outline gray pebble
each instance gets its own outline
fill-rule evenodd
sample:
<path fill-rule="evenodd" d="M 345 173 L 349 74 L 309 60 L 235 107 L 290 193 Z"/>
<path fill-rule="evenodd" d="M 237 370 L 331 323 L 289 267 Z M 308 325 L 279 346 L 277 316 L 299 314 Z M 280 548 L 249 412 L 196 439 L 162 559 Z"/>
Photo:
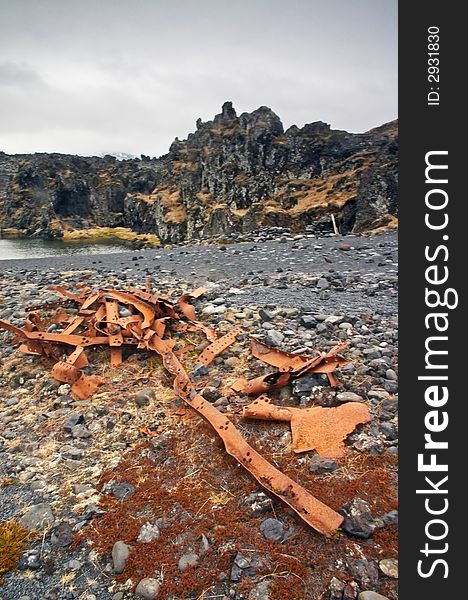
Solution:
<path fill-rule="evenodd" d="M 119 574 L 122 573 L 125 567 L 125 564 L 130 554 L 131 547 L 126 544 L 122 541 L 117 541 L 114 545 L 112 549 L 112 554 L 113 564 L 115 572 Z"/>
<path fill-rule="evenodd" d="M 268 518 L 260 524 L 260 529 L 263 535 L 267 539 L 272 540 L 280 542 L 283 541 L 285 536 L 284 527 L 282 523 L 276 519 L 272 518 Z"/>
<path fill-rule="evenodd" d="M 29 508 L 25 515 L 19 519 L 19 523 L 27 530 L 41 530 L 54 523 L 54 516 L 50 505 L 46 503 L 40 503 Z"/>
<path fill-rule="evenodd" d="M 159 581 L 153 578 L 144 578 L 139 582 L 135 591 L 135 595 L 139 598 L 143 598 L 145 600 L 154 600 L 158 597 L 161 587 Z"/>
<path fill-rule="evenodd" d="M 155 398 L 155 391 L 151 388 L 146 388 L 141 390 L 136 394 L 135 399 L 135 403 L 140 407 L 149 405 L 151 401 Z"/>
<path fill-rule="evenodd" d="M 193 567 L 197 565 L 199 560 L 199 556 L 196 554 L 192 553 L 188 553 L 180 557 L 178 564 L 178 567 L 180 571 L 184 571 L 189 567 Z"/>

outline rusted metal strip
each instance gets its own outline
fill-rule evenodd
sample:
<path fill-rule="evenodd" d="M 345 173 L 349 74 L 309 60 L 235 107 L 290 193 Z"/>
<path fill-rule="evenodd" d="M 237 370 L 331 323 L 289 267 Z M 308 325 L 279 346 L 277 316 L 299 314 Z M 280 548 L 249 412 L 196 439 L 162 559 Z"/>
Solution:
<path fill-rule="evenodd" d="M 33 340 L 54 342 L 69 345 L 76 346 L 78 345 L 83 346 L 104 345 L 108 345 L 108 338 L 104 336 L 94 337 L 90 337 L 75 335 L 63 335 L 60 333 L 36 332 L 23 332 L 27 338 Z"/>
<path fill-rule="evenodd" d="M 205 335 L 208 341 L 214 343 L 218 338 L 215 330 L 209 327 L 198 321 L 193 321 L 187 329 L 190 331 L 202 331 Z"/>
<path fill-rule="evenodd" d="M 29 340 L 28 341 L 20 345 L 19 349 L 20 351 L 21 352 L 25 354 L 36 355 L 41 356 L 44 352 L 44 350 L 41 344 L 37 342 L 33 342 Z"/>
<path fill-rule="evenodd" d="M 80 379 L 83 375 L 82 371 L 74 365 L 64 361 L 58 361 L 52 369 L 52 376 L 58 381 L 72 385 L 73 384 Z"/>
<path fill-rule="evenodd" d="M 200 297 L 208 291 L 208 288 L 204 287 L 199 287 L 194 290 L 188 293 L 187 295 L 191 297 L 196 299 Z"/>
<path fill-rule="evenodd" d="M 237 341 L 237 336 L 243 333 L 242 327 L 237 327 L 232 330 L 205 348 L 199 356 L 198 358 L 198 362 L 206 366 L 212 362 L 214 358 L 226 350 L 230 346 Z"/>
<path fill-rule="evenodd" d="M 18 336 L 23 338 L 27 338 L 28 337 L 27 332 L 20 328 L 13 325 L 6 321 L 2 320 L 0 320 L 0 328 L 8 331 Z"/>
<path fill-rule="evenodd" d="M 273 466 L 247 443 L 231 421 L 200 395 L 194 391 L 193 386 L 182 365 L 163 340 L 154 336 L 151 341 L 151 346 L 162 358 L 164 366 L 174 377 L 174 388 L 177 394 L 208 421 L 222 439 L 227 452 L 255 477 L 260 484 L 287 504 L 308 524 L 322 534 L 329 536 L 337 530 L 343 521 L 343 517 L 332 509 L 321 502 L 301 486 Z"/>
<path fill-rule="evenodd" d="M 52 285 L 54 286 L 49 286 L 48 289 L 51 290 L 55 291 L 62 296 L 70 299 L 80 304 L 81 304 L 83 300 L 82 296 L 79 296 L 73 293 L 66 289 L 62 286 L 56 285 Z"/>
<path fill-rule="evenodd" d="M 120 319 L 118 307 L 118 302 L 115 300 L 107 300 L 105 305 L 106 315 L 106 323 L 118 324 Z"/>
<path fill-rule="evenodd" d="M 122 352 L 122 348 L 121 347 L 113 346 L 115 347 L 110 347 L 110 362 L 111 366 L 117 366 L 121 364 L 123 360 Z"/>
<path fill-rule="evenodd" d="M 76 307 L 76 302 L 71 300 L 63 300 L 62 300 L 29 306 L 24 309 L 28 312 L 35 312 L 39 310 L 48 310 L 65 306 Z"/>
<path fill-rule="evenodd" d="M 195 308 L 188 300 L 191 298 L 190 295 L 182 295 L 177 301 L 179 308 L 182 313 L 188 320 L 192 321 L 196 321 L 196 312 Z"/>
<path fill-rule="evenodd" d="M 67 335 L 71 334 L 84 322 L 85 318 L 81 316 L 80 316 L 73 318 L 71 322 L 69 324 L 61 333 L 63 335 Z"/>
<path fill-rule="evenodd" d="M 68 357 L 66 362 L 80 369 L 88 365 L 89 363 L 87 356 L 83 347 L 78 346 Z"/>

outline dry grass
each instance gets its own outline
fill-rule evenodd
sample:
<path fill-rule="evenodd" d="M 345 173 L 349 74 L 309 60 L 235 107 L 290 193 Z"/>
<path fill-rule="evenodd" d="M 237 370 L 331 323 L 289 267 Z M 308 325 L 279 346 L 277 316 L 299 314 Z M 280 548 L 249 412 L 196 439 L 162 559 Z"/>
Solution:
<path fill-rule="evenodd" d="M 63 240 L 67 242 L 82 241 L 95 241 L 116 239 L 126 241 L 141 241 L 156 246 L 160 245 L 160 239 L 154 234 L 147 233 L 145 234 L 140 234 L 128 228 L 120 227 L 96 227 L 92 228 L 79 230 L 66 229 L 63 234 Z"/>
<path fill-rule="evenodd" d="M 28 540 L 32 537 L 30 532 L 26 530 L 20 525 L 14 521 L 8 521 L 0 524 L 0 585 L 3 580 L 2 578 L 7 572 L 15 569 L 17 565 L 22 552 L 25 547 Z"/>

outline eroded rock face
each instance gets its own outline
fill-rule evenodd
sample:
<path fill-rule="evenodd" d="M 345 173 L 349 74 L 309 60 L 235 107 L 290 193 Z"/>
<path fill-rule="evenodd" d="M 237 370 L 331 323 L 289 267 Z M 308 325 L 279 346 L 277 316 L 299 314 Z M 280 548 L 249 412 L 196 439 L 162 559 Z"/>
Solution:
<path fill-rule="evenodd" d="M 142 158 L 119 161 L 112 157 L 83 157 L 53 154 L 13 155 L 0 154 L 0 220 L 3 227 L 20 229 L 30 235 L 61 237 L 64 229 L 100 226 L 125 226 L 140 232 L 157 233 L 163 242 L 177 243 L 184 240 L 228 234 L 235 231 L 247 232 L 262 226 L 288 227 L 300 231 L 334 214 L 342 233 L 367 231 L 389 224 L 397 214 L 397 123 L 393 122 L 363 134 L 354 134 L 333 130 L 326 123 L 316 122 L 300 128 L 292 126 L 285 132 L 279 118 L 270 108 L 263 106 L 250 113 L 237 114 L 231 103 L 227 101 L 211 122 L 197 121 L 197 129 L 184 140 L 176 139 L 165 156 L 157 159 Z"/>

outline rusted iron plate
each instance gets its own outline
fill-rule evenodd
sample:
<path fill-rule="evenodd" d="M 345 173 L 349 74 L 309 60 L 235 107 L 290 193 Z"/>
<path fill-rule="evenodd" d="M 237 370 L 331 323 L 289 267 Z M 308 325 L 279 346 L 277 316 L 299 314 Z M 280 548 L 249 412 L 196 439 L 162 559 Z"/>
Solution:
<path fill-rule="evenodd" d="M 53 366 L 52 371 L 52 376 L 58 381 L 72 385 L 80 379 L 83 375 L 79 368 L 67 362 L 63 361 L 59 361 Z"/>
<path fill-rule="evenodd" d="M 90 376 L 82 375 L 82 377 L 73 384 L 71 388 L 71 391 L 82 400 L 85 400 L 92 396 L 96 390 L 98 386 L 102 385 L 105 383 L 104 379 L 98 376 Z"/>
<path fill-rule="evenodd" d="M 336 407 L 327 408 L 318 406 L 306 409 L 301 409 L 293 407 L 282 407 L 274 405 L 267 396 L 261 396 L 249 405 L 244 407 L 243 414 L 245 418 L 268 420 L 289 421 L 291 425 L 292 445 L 295 452 L 299 453 L 314 450 L 320 455 L 331 458 L 341 457 L 345 452 L 344 439 L 360 424 L 368 422 L 370 418 L 369 410 L 364 403 L 356 402 L 349 402 Z"/>
<path fill-rule="evenodd" d="M 177 302 L 179 308 L 182 313 L 188 320 L 192 321 L 196 321 L 196 311 L 194 305 L 190 304 L 189 300 L 191 296 L 187 294 L 180 297 Z"/>
<path fill-rule="evenodd" d="M 48 356 L 63 352 L 63 346 L 75 346 L 66 360 L 59 360 L 52 369 L 53 376 L 59 381 L 69 383 L 74 394 L 82 399 L 89 398 L 104 381 L 101 377 L 85 375 L 81 369 L 88 364 L 85 347 L 102 345 L 109 346 L 111 363 L 114 367 L 121 363 L 123 346 L 152 350 L 161 356 L 165 368 L 172 374 L 174 390 L 189 405 L 208 421 L 223 440 L 226 450 L 267 489 L 290 506 L 306 522 L 320 532 L 330 536 L 342 522 L 341 516 L 315 498 L 310 493 L 273 466 L 247 443 L 232 422 L 199 394 L 175 352 L 182 356 L 185 348 L 174 351 L 180 338 L 170 336 L 175 332 L 203 332 L 211 343 L 197 358 L 201 364 L 208 365 L 219 354 L 229 347 L 243 331 L 239 326 L 218 340 L 216 331 L 197 320 L 195 310 L 190 301 L 207 290 L 200 288 L 179 298 L 176 311 L 166 295 L 154 296 L 148 279 L 145 291 L 132 288 L 130 292 L 106 289 L 93 293 L 84 285 L 79 296 L 57 285 L 55 289 L 75 306 L 76 316 L 62 315 L 59 322 L 64 324 L 62 333 L 42 331 L 40 317 L 31 315 L 22 329 L 0 321 L 0 326 L 10 331 L 23 340 L 23 346 L 30 352 L 40 352 Z M 271 366 L 276 366 L 279 370 L 249 381 L 233 382 L 232 389 L 251 395 L 258 395 L 286 384 L 293 378 L 313 369 L 333 376 L 334 369 L 344 361 L 334 349 L 327 354 L 320 354 L 310 357 L 292 355 L 256 342 L 253 346 L 253 354 Z M 322 413 L 320 417 L 301 411 L 295 413 L 286 408 L 281 417 L 291 422 L 294 441 L 299 452 L 306 442 L 320 449 L 320 440 L 310 440 L 307 427 L 319 421 L 319 426 L 312 427 L 312 433 L 327 431 L 327 420 Z M 120 317 L 120 304 L 130 309 L 131 316 Z M 268 418 L 278 418 L 278 413 L 269 405 Z M 261 418 L 259 408 L 264 400 L 260 398 L 255 405 L 257 418 Z M 346 414 L 347 428 L 356 415 Z"/>

